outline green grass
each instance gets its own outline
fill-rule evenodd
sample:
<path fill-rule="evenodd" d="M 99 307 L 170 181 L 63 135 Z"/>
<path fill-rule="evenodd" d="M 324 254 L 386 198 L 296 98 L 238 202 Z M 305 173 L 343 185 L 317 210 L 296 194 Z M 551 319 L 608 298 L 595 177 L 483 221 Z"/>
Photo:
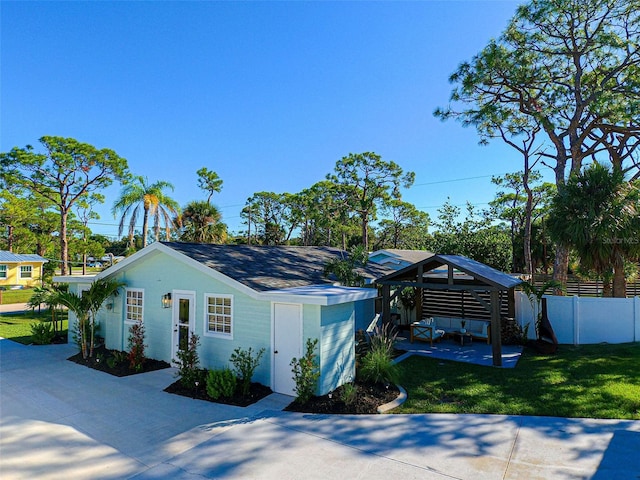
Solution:
<path fill-rule="evenodd" d="M 24 288 L 26 289 L 8 290 L 2 291 L 1 296 L 1 304 L 25 303 L 29 301 L 33 294 L 33 289 L 29 288 Z"/>
<path fill-rule="evenodd" d="M 32 343 L 31 338 L 31 330 L 30 325 L 40 320 L 48 321 L 52 318 L 48 310 L 41 313 L 33 312 L 28 312 L 17 314 L 6 314 L 0 315 L 0 337 L 6 338 L 27 345 Z M 62 334 L 66 337 L 68 325 L 66 312 L 64 313 L 58 313 L 58 318 L 63 318 L 63 329 Z"/>
<path fill-rule="evenodd" d="M 494 368 L 414 356 L 400 363 L 401 371 L 400 383 L 408 392 L 408 401 L 393 413 L 472 413 L 597 418 L 640 419 L 640 343 L 616 345 L 561 346 L 557 355 L 539 356 L 526 348 L 515 369 Z"/>

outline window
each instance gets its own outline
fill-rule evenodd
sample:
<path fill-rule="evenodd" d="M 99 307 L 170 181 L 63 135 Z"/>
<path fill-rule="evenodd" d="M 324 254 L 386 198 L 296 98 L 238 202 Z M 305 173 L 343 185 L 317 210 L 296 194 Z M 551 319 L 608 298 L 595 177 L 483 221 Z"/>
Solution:
<path fill-rule="evenodd" d="M 30 265 L 23 265 L 21 266 L 20 267 L 20 278 L 32 278 L 32 268 L 34 268 Z"/>
<path fill-rule="evenodd" d="M 7 265 L 0 265 L 0 279 L 6 279 L 7 277 Z"/>
<path fill-rule="evenodd" d="M 141 289 L 126 289 L 125 308 L 125 321 L 130 323 L 141 322 L 143 321 L 143 303 L 144 291 Z"/>
<path fill-rule="evenodd" d="M 205 316 L 205 334 L 215 336 L 232 337 L 232 312 L 233 300 L 232 296 L 224 295 L 205 295 L 205 303 L 206 307 Z"/>

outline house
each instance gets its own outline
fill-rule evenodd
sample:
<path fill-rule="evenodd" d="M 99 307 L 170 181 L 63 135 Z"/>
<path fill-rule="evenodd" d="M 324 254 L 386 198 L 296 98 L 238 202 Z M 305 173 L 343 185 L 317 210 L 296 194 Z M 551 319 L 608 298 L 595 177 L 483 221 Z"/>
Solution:
<path fill-rule="evenodd" d="M 17 254 L 7 251 L 0 250 L 0 287 L 30 287 L 39 285 L 41 281 L 43 273 L 43 266 L 48 260 L 38 255 L 32 254 Z"/>
<path fill-rule="evenodd" d="M 383 249 L 369 253 L 369 261 L 381 265 L 383 265 L 392 270 L 399 270 L 409 266 L 433 256 L 435 254 L 429 251 L 421 250 L 391 249 Z"/>
<path fill-rule="evenodd" d="M 100 331 L 109 349 L 126 350 L 129 327 L 138 320 L 145 324 L 147 356 L 171 362 L 190 334 L 195 332 L 200 338 L 199 357 L 204 368 L 220 368 L 227 366 L 234 348 L 266 350 L 253 379 L 272 388 L 276 392 L 293 395 L 295 384 L 292 377 L 291 360 L 304 354 L 307 339 L 319 339 L 318 355 L 321 375 L 317 393 L 322 395 L 355 377 L 355 326 L 374 317 L 375 288 L 357 288 L 335 285 L 322 274 L 327 261 L 345 254 L 341 250 L 327 247 L 220 245 L 168 242 L 156 242 L 93 277 L 74 276 L 56 277 L 53 281 L 70 284 L 70 291 L 82 292 L 96 279 L 113 279 L 127 284 L 121 294 L 107 302 L 99 314 Z"/>

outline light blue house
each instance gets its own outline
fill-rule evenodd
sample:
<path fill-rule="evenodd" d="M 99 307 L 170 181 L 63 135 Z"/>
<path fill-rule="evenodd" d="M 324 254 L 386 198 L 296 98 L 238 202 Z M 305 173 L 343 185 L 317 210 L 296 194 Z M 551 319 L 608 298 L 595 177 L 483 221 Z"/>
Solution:
<path fill-rule="evenodd" d="M 354 332 L 356 325 L 366 323 L 374 316 L 375 288 L 351 288 L 332 284 L 323 274 L 324 266 L 331 259 L 344 254 L 341 250 L 327 247 L 260 246 L 195 244 L 171 242 L 156 242 L 94 277 L 78 276 L 55 277 L 55 281 L 69 284 L 71 291 L 82 292 L 96 279 L 115 279 L 126 284 L 120 295 L 108 301 L 98 317 L 107 348 L 126 350 L 129 327 L 136 321 L 144 322 L 148 357 L 171 362 L 192 331 L 200 336 L 199 354 L 203 368 L 220 368 L 226 366 L 234 348 L 259 350 L 264 347 L 265 353 L 253 379 L 272 388 L 276 392 L 293 395 L 295 386 L 290 365 L 292 358 L 303 355 L 307 339 L 319 339 L 318 351 L 321 373 L 317 394 L 326 394 L 355 376 Z"/>

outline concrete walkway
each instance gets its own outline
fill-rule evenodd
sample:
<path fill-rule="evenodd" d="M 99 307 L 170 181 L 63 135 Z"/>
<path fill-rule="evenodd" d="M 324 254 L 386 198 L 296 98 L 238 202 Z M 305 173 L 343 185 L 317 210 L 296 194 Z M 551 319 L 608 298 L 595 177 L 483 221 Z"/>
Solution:
<path fill-rule="evenodd" d="M 75 352 L 73 345 L 25 346 L 6 340 L 0 340 L 0 477 L 4 479 L 203 479 L 213 478 L 304 479 L 360 478 L 369 479 L 597 479 L 627 479 L 640 477 L 640 422 L 626 421 L 478 415 L 374 415 L 352 416 L 307 415 L 280 411 L 293 399 L 275 394 L 250 407 L 240 408 L 201 401 L 163 393 L 162 389 L 174 381 L 172 369 L 119 378 L 64 360 Z"/>

